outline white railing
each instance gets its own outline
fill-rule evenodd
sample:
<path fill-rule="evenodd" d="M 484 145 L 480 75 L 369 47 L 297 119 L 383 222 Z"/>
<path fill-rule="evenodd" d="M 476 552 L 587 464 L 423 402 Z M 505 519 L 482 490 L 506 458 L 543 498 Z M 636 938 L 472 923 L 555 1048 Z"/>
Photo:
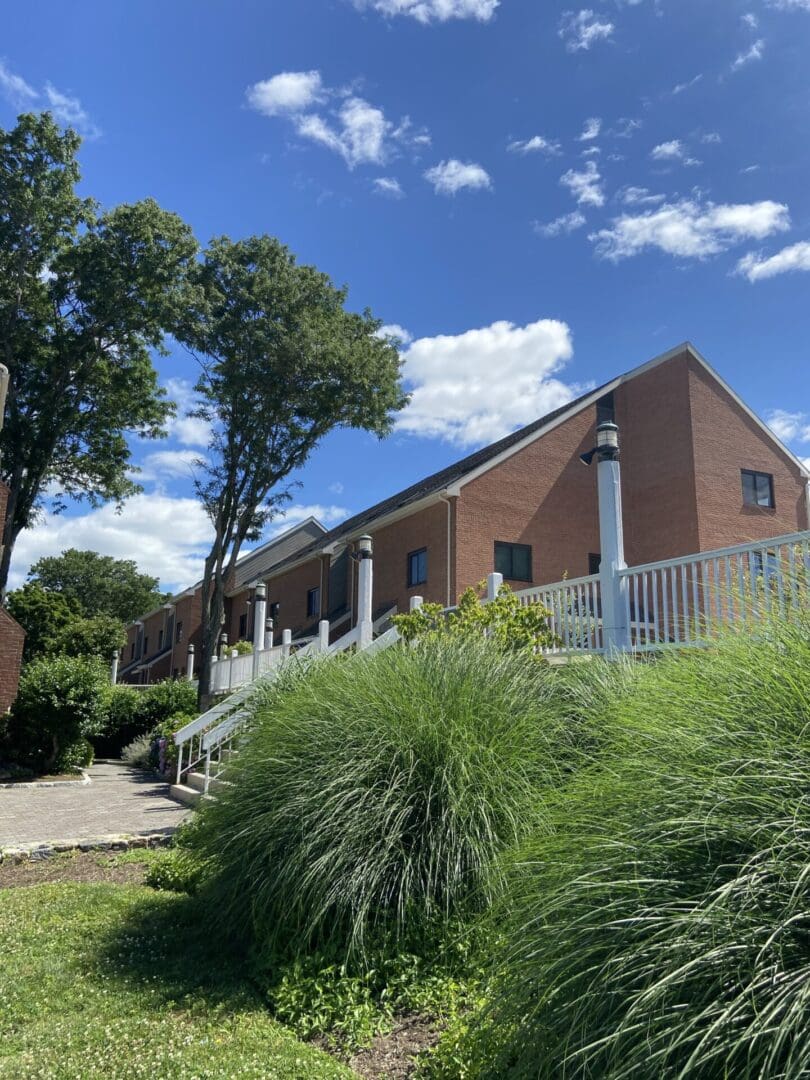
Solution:
<path fill-rule="evenodd" d="M 624 585 L 625 616 L 630 627 L 630 647 L 636 652 L 658 650 L 667 646 L 690 646 L 702 644 L 714 637 L 722 627 L 730 625 L 753 626 L 771 615 L 785 615 L 808 602 L 808 571 L 810 567 L 810 530 L 631 568 L 620 572 Z"/>
<path fill-rule="evenodd" d="M 561 655 L 573 652 L 602 652 L 604 647 L 601 613 L 600 575 L 592 575 L 548 585 L 522 590 L 516 594 L 524 605 L 539 603 L 551 613 L 548 620 L 550 630 L 555 638 L 555 643 L 540 650 L 546 655 Z"/>

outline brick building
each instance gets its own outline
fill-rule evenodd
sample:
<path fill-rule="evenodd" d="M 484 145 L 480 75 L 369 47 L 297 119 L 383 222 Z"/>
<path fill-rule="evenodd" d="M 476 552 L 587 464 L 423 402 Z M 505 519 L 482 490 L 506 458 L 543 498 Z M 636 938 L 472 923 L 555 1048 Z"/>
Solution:
<path fill-rule="evenodd" d="M 684 344 L 610 381 L 561 408 L 360 513 L 328 532 L 318 526 L 314 537 L 280 557 L 245 565 L 228 593 L 228 642 L 251 637 L 252 587 L 264 581 L 275 633 L 288 628 L 296 637 L 313 633 L 319 620 L 326 617 L 340 634 L 352 626 L 357 586 L 356 562 L 350 557 L 359 536 L 369 533 L 374 541 L 374 616 L 395 607 L 406 611 L 412 594 L 447 605 L 495 569 L 516 589 L 596 572 L 600 558 L 596 470 L 584 468 L 579 456 L 593 446 L 597 421 L 614 419 L 621 431 L 625 548 L 629 566 L 808 529 L 808 471 L 689 344 Z"/>
<path fill-rule="evenodd" d="M 15 697 L 17 692 L 25 633 L 4 607 L 0 606 L 0 714 L 6 713 Z M 0 538 L 3 534 L 8 496 L 8 487 L 0 480 Z"/>

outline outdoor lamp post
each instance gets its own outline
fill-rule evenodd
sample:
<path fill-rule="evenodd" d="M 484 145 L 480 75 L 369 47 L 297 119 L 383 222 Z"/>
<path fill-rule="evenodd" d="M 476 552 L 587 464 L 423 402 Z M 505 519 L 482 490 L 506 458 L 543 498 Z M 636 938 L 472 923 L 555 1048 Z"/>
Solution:
<path fill-rule="evenodd" d="M 359 644 L 360 650 L 369 646 L 373 639 L 372 607 L 373 601 L 373 541 L 371 535 L 363 535 L 357 541 L 355 556 L 358 562 L 358 610 Z"/>
<path fill-rule="evenodd" d="M 264 641 L 266 610 L 266 587 L 263 583 L 259 583 L 255 586 L 254 597 L 255 603 L 253 625 L 253 679 L 259 676 L 260 653 L 264 647 Z"/>
<path fill-rule="evenodd" d="M 599 571 L 604 652 L 608 655 L 629 650 L 631 644 L 628 620 L 628 585 L 626 577 L 619 573 L 626 568 L 623 535 L 619 435 L 618 426 L 609 420 L 598 425 L 596 431 L 596 445 L 590 452 L 580 455 L 584 464 L 590 465 L 595 456 L 597 463 L 597 474 L 601 559 Z"/>

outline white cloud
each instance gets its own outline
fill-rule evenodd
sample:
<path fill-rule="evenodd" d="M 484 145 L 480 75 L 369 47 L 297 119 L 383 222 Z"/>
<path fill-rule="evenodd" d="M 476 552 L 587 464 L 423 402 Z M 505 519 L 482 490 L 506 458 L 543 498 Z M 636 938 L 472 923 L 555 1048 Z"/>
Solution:
<path fill-rule="evenodd" d="M 589 237 L 595 242 L 597 254 L 615 262 L 653 248 L 678 257 L 703 259 L 726 250 L 733 245 L 747 239 L 761 239 L 789 228 L 788 206 L 770 201 L 747 204 L 715 204 L 686 199 L 637 215 L 623 215 L 613 220 L 610 228 L 600 230 Z"/>
<path fill-rule="evenodd" d="M 20 76 L 10 70 L 4 62 L 0 59 L 0 90 L 5 98 L 17 109 L 33 108 L 39 96 L 38 92 L 32 87 Z"/>
<path fill-rule="evenodd" d="M 754 13 L 748 13 L 741 16 L 741 20 L 744 26 L 754 32 L 759 27 L 759 19 Z"/>
<path fill-rule="evenodd" d="M 392 177 L 378 177 L 373 180 L 373 186 L 376 193 L 390 198 L 399 199 L 404 198 L 405 194 L 398 180 Z"/>
<path fill-rule="evenodd" d="M 434 190 L 437 194 L 454 195 L 460 190 L 464 189 L 479 190 L 489 190 L 492 186 L 491 178 L 482 166 L 471 162 L 465 163 L 455 159 L 448 159 L 427 170 L 424 174 L 425 178 L 434 186 Z"/>
<path fill-rule="evenodd" d="M 178 414 L 167 424 L 168 435 L 184 446 L 205 448 L 210 444 L 211 430 L 207 422 L 197 417 L 190 417 L 185 414 L 193 408 L 196 402 L 193 385 L 185 379 L 169 378 L 164 385 L 169 399 L 175 402 Z"/>
<path fill-rule="evenodd" d="M 413 335 L 399 324 L 386 324 L 379 329 L 377 336 L 384 338 L 390 337 L 396 339 L 404 345 L 409 345 L 413 340 Z"/>
<path fill-rule="evenodd" d="M 709 132 L 701 135 L 701 142 L 705 144 L 718 144 L 722 142 L 722 138 L 718 132 Z"/>
<path fill-rule="evenodd" d="M 676 96 L 696 85 L 703 79 L 703 74 L 701 73 L 692 78 L 692 79 L 674 86 L 671 92 L 673 96 Z"/>
<path fill-rule="evenodd" d="M 90 550 L 115 557 L 135 560 L 140 570 L 159 577 L 162 587 L 174 590 L 188 586 L 200 577 L 203 559 L 213 537 L 212 527 L 200 503 L 190 498 L 172 498 L 156 492 L 134 496 L 125 503 L 120 515 L 111 504 L 76 516 L 46 514 L 33 528 L 22 532 L 15 547 L 12 574 L 13 586 L 21 584 L 31 564 L 45 555 L 56 555 L 71 547 Z"/>
<path fill-rule="evenodd" d="M 587 119 L 584 124 L 583 131 L 577 138 L 580 142 L 593 140 L 599 137 L 602 127 L 602 119 L 593 117 Z"/>
<path fill-rule="evenodd" d="M 627 139 L 631 138 L 636 131 L 642 128 L 643 124 L 641 120 L 634 118 L 620 118 L 616 126 L 607 133 L 619 138 Z"/>
<path fill-rule="evenodd" d="M 526 140 L 517 140 L 510 142 L 507 148 L 511 152 L 515 152 L 523 154 L 534 152 L 542 152 L 554 157 L 561 153 L 560 142 L 547 139 L 540 135 L 536 135 Z"/>
<path fill-rule="evenodd" d="M 342 494 L 344 491 L 344 486 L 342 482 L 336 481 L 329 485 L 328 490 L 332 493 L 338 495 Z"/>
<path fill-rule="evenodd" d="M 401 146 L 429 146 L 430 138 L 425 130 L 415 130 L 407 116 L 396 125 L 385 116 L 385 112 L 357 95 L 343 95 L 340 105 L 330 110 L 327 116 L 309 110 L 315 105 L 340 96 L 340 92 L 324 87 L 319 71 L 285 72 L 250 86 L 246 93 L 248 104 L 265 116 L 285 116 L 292 122 L 299 137 L 318 143 L 340 155 L 351 170 L 362 164 L 382 165 L 392 158 Z"/>
<path fill-rule="evenodd" d="M 600 207 L 605 204 L 605 197 L 601 183 L 601 176 L 595 162 L 588 160 L 583 171 L 569 170 L 560 178 L 560 183 L 569 189 L 580 205 L 589 205 Z"/>
<path fill-rule="evenodd" d="M 573 354 L 571 330 L 564 322 L 545 319 L 520 327 L 506 320 L 456 335 L 446 335 L 417 339 L 405 354 L 404 377 L 412 389 L 412 401 L 396 421 L 399 430 L 422 437 L 439 438 L 462 447 L 485 444 L 557 408 L 575 396 L 581 388 L 565 384 L 555 376 Z"/>
<path fill-rule="evenodd" d="M 749 253 L 738 262 L 736 272 L 744 276 L 752 283 L 786 273 L 802 271 L 810 271 L 810 242 L 803 241 L 784 248 L 774 255 L 764 259 L 760 253 Z"/>
<path fill-rule="evenodd" d="M 760 170 L 760 164 L 754 164 L 742 168 L 739 170 L 741 175 L 751 174 Z"/>
<path fill-rule="evenodd" d="M 570 11 L 563 13 L 558 33 L 565 42 L 567 51 L 572 52 L 590 49 L 593 44 L 601 40 L 609 40 L 612 36 L 615 27 L 612 22 L 600 20 L 591 9 L 583 9 L 576 13 Z"/>
<path fill-rule="evenodd" d="M 345 519 L 348 515 L 348 510 L 342 506 L 318 504 L 295 504 L 279 511 L 264 536 L 262 542 L 266 541 L 311 517 L 315 517 L 325 526 L 330 527 Z M 333 485 L 332 488 L 339 486 L 342 492 L 342 485 Z"/>
<path fill-rule="evenodd" d="M 272 116 L 289 113 L 299 113 L 324 100 L 325 95 L 320 72 L 315 70 L 304 72 L 282 72 L 268 79 L 260 81 L 250 86 L 246 93 L 248 105 L 265 115 Z"/>
<path fill-rule="evenodd" d="M 810 0 L 769 0 L 771 6 L 779 10 L 788 11 L 803 11 L 810 12 Z"/>
<path fill-rule="evenodd" d="M 20 76 L 10 70 L 4 62 L 0 59 L 0 93 L 17 109 L 49 111 L 57 122 L 64 126 L 72 127 L 86 138 L 97 138 L 101 132 L 82 105 L 78 98 L 61 92 L 48 81 L 40 93 Z"/>
<path fill-rule="evenodd" d="M 135 475 L 135 479 L 140 482 L 148 480 L 157 480 L 162 477 L 179 477 L 188 479 L 192 478 L 201 462 L 202 456 L 198 451 L 190 450 L 161 450 L 149 454 L 145 457 L 141 466 L 141 472 Z"/>
<path fill-rule="evenodd" d="M 762 59 L 765 43 L 764 39 L 759 39 L 751 45 L 749 49 L 744 52 L 738 54 L 731 66 L 731 71 L 736 71 L 753 61 L 757 61 Z"/>
<path fill-rule="evenodd" d="M 540 235 L 549 238 L 557 237 L 562 234 L 568 234 L 586 225 L 586 217 L 579 211 L 574 211 L 566 215 L 563 215 L 548 223 L 534 222 L 534 230 Z"/>
<path fill-rule="evenodd" d="M 656 205 L 666 200 L 666 196 L 661 194 L 652 194 L 646 187 L 630 186 L 626 186 L 617 193 L 617 197 L 626 205 Z"/>
<path fill-rule="evenodd" d="M 359 10 L 372 9 L 388 17 L 403 15 L 409 16 L 424 24 L 434 21 L 443 22 L 456 18 L 460 19 L 469 18 L 484 22 L 489 21 L 494 15 L 501 0 L 354 0 L 354 4 Z"/>
<path fill-rule="evenodd" d="M 803 442 L 810 442 L 810 425 L 807 414 L 800 412 L 792 412 L 781 409 L 773 409 L 765 414 L 765 421 L 777 437 L 784 442 L 798 441 Z"/>
<path fill-rule="evenodd" d="M 683 158 L 684 152 L 683 143 L 677 139 L 659 144 L 650 152 L 650 157 L 656 161 L 674 160 Z"/>

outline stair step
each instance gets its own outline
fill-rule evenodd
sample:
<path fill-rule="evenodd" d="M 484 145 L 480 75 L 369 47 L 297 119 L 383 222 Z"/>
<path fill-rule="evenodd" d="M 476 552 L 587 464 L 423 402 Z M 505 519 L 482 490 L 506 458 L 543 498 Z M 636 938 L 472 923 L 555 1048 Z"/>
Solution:
<path fill-rule="evenodd" d="M 199 793 L 205 792 L 205 776 L 203 772 L 192 771 L 187 774 L 185 780 L 185 785 Z M 231 786 L 224 779 L 216 777 L 211 777 L 209 781 L 209 793 L 226 786 Z"/>
<path fill-rule="evenodd" d="M 188 806 L 195 806 L 202 796 L 202 792 L 193 787 L 185 784 L 172 784 L 169 789 L 169 797 Z"/>
<path fill-rule="evenodd" d="M 234 749 L 223 749 L 220 754 L 221 760 L 223 763 L 231 760 L 239 756 L 239 751 Z"/>

